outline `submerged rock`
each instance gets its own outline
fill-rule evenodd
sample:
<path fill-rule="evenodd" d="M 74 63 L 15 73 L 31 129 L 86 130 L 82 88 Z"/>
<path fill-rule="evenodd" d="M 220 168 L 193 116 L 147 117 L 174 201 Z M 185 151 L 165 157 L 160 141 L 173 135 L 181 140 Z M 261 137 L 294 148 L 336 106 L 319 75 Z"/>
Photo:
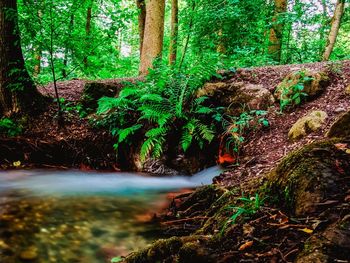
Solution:
<path fill-rule="evenodd" d="M 30 260 L 35 260 L 38 256 L 38 251 L 37 247 L 33 246 L 28 247 L 26 250 L 25 250 L 20 253 L 20 258 L 23 260 L 32 261 Z"/>
<path fill-rule="evenodd" d="M 293 125 L 288 134 L 289 139 L 292 140 L 297 140 L 303 137 L 312 132 L 314 132 L 321 128 L 328 116 L 326 112 L 322 111 L 312 111 L 312 112 L 308 114 L 300 119 Z"/>
<path fill-rule="evenodd" d="M 349 137 L 350 135 L 350 111 L 349 111 L 346 113 L 341 115 L 332 125 L 327 134 L 327 137 L 331 137 L 329 138 L 335 137 L 342 138 Z"/>

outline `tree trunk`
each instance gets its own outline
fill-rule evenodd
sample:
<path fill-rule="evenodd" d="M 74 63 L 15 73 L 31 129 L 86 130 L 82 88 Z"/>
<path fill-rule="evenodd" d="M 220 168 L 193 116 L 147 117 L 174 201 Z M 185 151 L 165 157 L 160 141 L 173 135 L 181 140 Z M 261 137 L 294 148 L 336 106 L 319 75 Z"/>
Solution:
<path fill-rule="evenodd" d="M 42 50 L 41 45 L 40 43 L 36 43 L 34 49 L 34 57 L 35 63 L 33 72 L 33 76 L 36 77 L 40 74 L 41 70 L 41 64 Z M 40 26 L 42 26 L 42 12 L 40 8 L 39 8 L 37 12 L 37 14 Z M 37 5 L 37 2 L 34 3 Z"/>
<path fill-rule="evenodd" d="M 280 16 L 287 11 L 287 7 L 288 1 L 286 0 L 275 0 L 275 8 L 274 15 L 272 19 L 272 26 L 270 30 L 269 40 L 268 53 L 273 59 L 274 61 L 279 62 L 280 62 L 281 58 L 281 54 L 282 40 L 283 35 L 284 23 L 280 21 Z"/>
<path fill-rule="evenodd" d="M 326 47 L 323 56 L 323 61 L 328 61 L 335 45 L 338 34 L 341 24 L 341 20 L 344 13 L 345 0 L 338 0 L 335 9 L 331 24 L 331 28 L 329 34 Z"/>
<path fill-rule="evenodd" d="M 67 75 L 68 59 L 69 50 L 70 52 L 72 51 L 70 47 L 68 46 L 69 44 L 70 38 L 71 38 L 74 25 L 74 13 L 72 13 L 70 17 L 70 21 L 68 31 L 68 36 L 66 41 L 65 42 L 65 49 L 63 63 L 63 67 L 61 72 L 63 78 L 67 78 L 68 74 Z"/>
<path fill-rule="evenodd" d="M 138 29 L 140 42 L 139 46 L 140 58 L 141 58 L 143 42 L 144 40 L 145 23 L 146 17 L 146 7 L 145 0 L 136 0 L 137 8 L 139 9 L 138 20 Z"/>
<path fill-rule="evenodd" d="M 148 69 L 152 67 L 154 61 L 157 57 L 161 57 L 162 49 L 163 45 L 164 27 L 165 0 L 148 0 L 146 3 L 146 18 L 144 35 L 144 39 L 142 47 L 140 69 L 140 75 L 145 75 L 148 73 Z"/>
<path fill-rule="evenodd" d="M 17 1 L 15 0 L 0 0 L 0 116 L 9 116 L 20 113 L 30 113 L 35 110 L 42 98 L 38 92 L 33 81 L 26 70 L 20 43 L 20 37 L 18 24 Z"/>
<path fill-rule="evenodd" d="M 171 35 L 170 39 L 169 56 L 169 65 L 172 65 L 176 63 L 177 56 L 178 38 L 178 24 L 179 20 L 178 15 L 178 0 L 172 0 L 171 19 Z"/>
<path fill-rule="evenodd" d="M 87 69 L 88 67 L 88 55 L 90 47 L 89 42 L 90 42 L 89 37 L 90 39 L 91 28 L 92 10 L 92 1 L 91 1 L 87 9 L 86 18 L 86 26 L 85 30 L 86 34 L 86 54 L 83 60 L 84 68 Z"/>
<path fill-rule="evenodd" d="M 33 76 L 36 77 L 40 74 L 41 70 L 41 61 L 42 53 L 40 45 L 37 45 L 34 50 L 34 57 L 35 63 L 33 71 Z"/>

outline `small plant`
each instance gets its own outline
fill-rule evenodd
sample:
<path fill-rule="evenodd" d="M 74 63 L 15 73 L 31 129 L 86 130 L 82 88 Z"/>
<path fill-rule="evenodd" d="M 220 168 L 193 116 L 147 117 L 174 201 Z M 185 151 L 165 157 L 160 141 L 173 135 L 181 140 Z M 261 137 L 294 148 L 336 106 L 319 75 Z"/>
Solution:
<path fill-rule="evenodd" d="M 238 218 L 242 216 L 244 216 L 244 218 L 248 218 L 252 216 L 258 212 L 264 204 L 265 198 L 261 199 L 258 193 L 256 193 L 254 197 L 245 197 L 243 193 L 243 197 L 236 199 L 243 202 L 243 206 L 242 207 L 238 206 L 229 206 L 225 209 L 233 210 L 234 213 L 233 213 L 225 223 L 221 231 L 221 233 L 223 233 L 229 224 L 235 224 Z"/>
<path fill-rule="evenodd" d="M 281 90 L 280 97 L 280 112 L 283 112 L 287 106 L 292 105 L 299 105 L 305 97 L 309 96 L 304 92 L 305 84 L 312 81 L 314 79 L 313 78 L 306 75 L 306 70 L 302 70 L 295 73 L 295 76 L 299 75 L 298 80 L 299 81 L 295 84 L 290 86 L 288 85 L 294 80 L 288 80 L 285 87 L 282 86 L 280 90 Z"/>
<path fill-rule="evenodd" d="M 327 71 L 334 74 L 335 75 L 341 75 L 343 72 L 343 65 L 342 63 L 338 61 L 333 61 L 335 62 L 331 62 L 327 63 L 326 67 Z"/>
<path fill-rule="evenodd" d="M 5 134 L 8 136 L 12 137 L 20 135 L 22 132 L 22 127 L 10 119 L 8 118 L 2 118 L 4 119 L 0 119 L 0 134 Z"/>
<path fill-rule="evenodd" d="M 73 102 L 69 101 L 65 101 L 67 100 L 63 98 L 59 98 L 59 100 L 61 107 L 61 111 L 66 113 L 70 113 L 75 112 L 82 118 L 86 117 L 87 116 L 87 112 L 86 112 L 81 104 L 77 104 Z M 56 102 L 57 100 L 55 99 L 54 101 Z"/>
<path fill-rule="evenodd" d="M 246 111 L 241 114 L 238 117 L 234 116 L 230 116 L 223 121 L 224 126 L 225 130 L 224 136 L 226 137 L 226 148 L 229 152 L 231 148 L 237 155 L 242 145 L 245 140 L 245 135 L 248 129 L 251 128 L 256 129 L 260 124 L 264 127 L 268 127 L 270 122 L 264 117 L 267 113 L 267 111 L 259 110 L 249 110 L 251 111 Z"/>

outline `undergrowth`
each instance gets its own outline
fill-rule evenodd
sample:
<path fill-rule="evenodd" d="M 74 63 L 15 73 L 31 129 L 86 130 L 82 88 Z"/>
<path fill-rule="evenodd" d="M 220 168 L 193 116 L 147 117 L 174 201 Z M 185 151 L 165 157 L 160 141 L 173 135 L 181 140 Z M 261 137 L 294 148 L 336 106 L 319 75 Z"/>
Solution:
<path fill-rule="evenodd" d="M 8 118 L 4 118 L 0 119 L 0 134 L 2 134 L 6 135 L 10 137 L 14 137 L 19 135 L 22 133 L 22 129 L 21 125 L 19 125 L 12 120 Z"/>
<path fill-rule="evenodd" d="M 167 140 L 178 137 L 170 134 L 181 134 L 178 144 L 185 153 L 193 144 L 197 144 L 201 149 L 206 145 L 210 144 L 215 136 L 217 123 L 221 121 L 221 109 L 203 105 L 208 97 L 195 97 L 196 92 L 205 82 L 209 80 L 215 75 L 219 77 L 216 73 L 218 66 L 214 63 L 207 63 L 206 65 L 200 64 L 190 69 L 185 72 L 165 66 L 158 66 L 151 70 L 145 81 L 134 84 L 128 83 L 122 90 L 117 98 L 104 97 L 99 100 L 98 114 L 103 118 L 96 123 L 99 125 L 107 126 L 113 135 L 117 137 L 117 143 L 114 145 L 116 150 L 123 144 L 131 144 L 137 135 L 141 135 L 144 139 L 140 151 L 140 155 L 141 161 L 145 161 L 149 157 L 160 158 L 165 149 L 167 144 Z"/>

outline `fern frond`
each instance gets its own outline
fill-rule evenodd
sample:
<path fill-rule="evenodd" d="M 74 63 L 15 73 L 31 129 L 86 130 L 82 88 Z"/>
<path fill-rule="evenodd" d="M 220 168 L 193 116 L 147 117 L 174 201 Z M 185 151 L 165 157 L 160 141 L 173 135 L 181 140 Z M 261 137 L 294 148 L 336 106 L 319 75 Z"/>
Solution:
<path fill-rule="evenodd" d="M 135 133 L 135 131 L 136 131 L 143 127 L 142 126 L 143 125 L 139 124 L 123 129 L 119 130 L 118 135 L 118 144 L 119 144 L 124 141 L 131 135 Z"/>
<path fill-rule="evenodd" d="M 197 128 L 199 132 L 199 133 L 203 139 L 209 142 L 210 143 L 214 138 L 214 134 L 215 134 L 213 130 L 211 129 L 206 125 L 201 123 L 197 123 L 196 129 Z"/>
<path fill-rule="evenodd" d="M 197 110 L 196 108 L 195 113 L 200 114 L 209 114 L 214 112 L 214 110 L 213 109 L 208 107 L 200 106 L 201 107 L 197 107 Z"/>
<path fill-rule="evenodd" d="M 141 162 L 144 162 L 146 159 L 150 154 L 154 146 L 155 142 L 155 138 L 151 137 L 150 137 L 142 144 L 140 152 L 140 156 Z"/>
<path fill-rule="evenodd" d="M 141 101 L 139 102 L 162 102 L 164 99 L 161 95 L 157 94 L 146 94 L 142 96 L 141 96 L 139 100 Z"/>
<path fill-rule="evenodd" d="M 147 137 L 154 137 L 165 136 L 168 130 L 168 128 L 164 127 L 158 127 L 156 128 L 151 129 L 144 135 Z"/>

